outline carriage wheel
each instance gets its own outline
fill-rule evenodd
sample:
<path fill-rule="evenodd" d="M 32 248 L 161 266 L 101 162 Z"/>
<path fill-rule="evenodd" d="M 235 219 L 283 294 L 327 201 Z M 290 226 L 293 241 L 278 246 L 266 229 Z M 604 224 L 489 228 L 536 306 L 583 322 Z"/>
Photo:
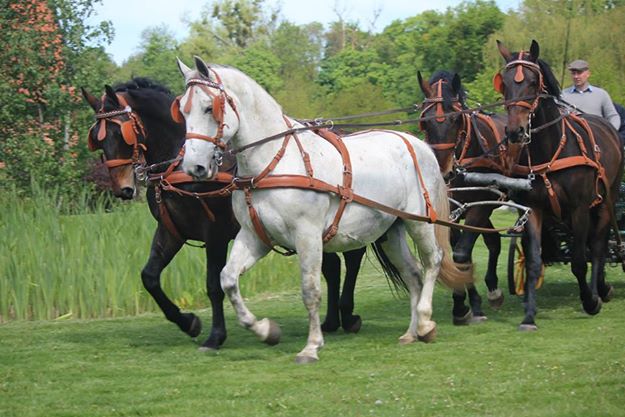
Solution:
<path fill-rule="evenodd" d="M 512 236 L 510 240 L 509 248 L 508 252 L 507 275 L 509 294 L 516 295 L 515 275 L 516 259 L 517 252 L 522 250 L 516 236 Z"/>
<path fill-rule="evenodd" d="M 511 238 L 509 247 L 507 271 L 508 285 L 509 293 L 512 295 L 524 295 L 525 267 L 525 256 L 521 245 L 516 236 Z M 537 290 L 542 286 L 544 279 L 544 273 L 545 269 L 544 264 L 541 264 L 541 272 L 536 285 Z"/>

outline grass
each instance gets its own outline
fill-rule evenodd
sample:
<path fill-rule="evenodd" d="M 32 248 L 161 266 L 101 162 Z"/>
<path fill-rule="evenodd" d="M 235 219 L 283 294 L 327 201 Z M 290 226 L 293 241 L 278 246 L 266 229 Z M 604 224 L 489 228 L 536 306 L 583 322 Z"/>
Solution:
<path fill-rule="evenodd" d="M 123 204 L 110 213 L 98 206 L 89 214 L 62 215 L 52 193 L 38 192 L 32 200 L 17 199 L 10 194 L 0 196 L 0 299 L 0 323 L 14 320 L 70 318 L 94 318 L 117 317 L 158 311 L 158 307 L 143 288 L 139 274 L 147 261 L 151 241 L 156 225 L 145 204 Z M 205 308 L 208 302 L 205 292 L 205 250 L 185 246 L 161 276 L 163 288 L 183 308 Z M 244 294 L 285 289 L 291 283 L 298 281 L 294 259 L 271 255 L 253 271 L 242 289 Z"/>
<path fill-rule="evenodd" d="M 439 324 L 436 343 L 401 346 L 396 341 L 408 325 L 408 300 L 393 297 L 377 268 L 367 261 L 357 284 L 356 311 L 363 316 L 363 327 L 358 335 L 336 334 L 326 335 L 326 347 L 320 352 L 320 362 L 311 366 L 296 366 L 293 358 L 306 342 L 307 322 L 297 282 L 290 283 L 287 291 L 249 296 L 249 307 L 259 317 L 272 317 L 283 327 L 282 343 L 273 347 L 264 346 L 251 334 L 237 325 L 231 307 L 226 308 L 230 334 L 222 350 L 212 354 L 199 353 L 196 348 L 206 335 L 192 341 L 159 314 L 146 313 L 136 317 L 93 320 L 16 321 L 0 325 L 0 416 L 7 416 L 335 416 L 569 416 L 623 416 L 622 403 L 625 393 L 625 357 L 622 350 L 625 337 L 625 286 L 620 268 L 609 268 L 608 279 L 614 284 L 618 295 L 594 318 L 581 313 L 576 284 L 566 266 L 548 267 L 545 285 L 539 291 L 538 333 L 520 333 L 515 329 L 522 318 L 522 306 L 518 298 L 507 295 L 503 308 L 498 312 L 484 306 L 490 320 L 480 325 L 455 327 L 450 324 L 451 299 L 445 288 L 436 288 L 433 317 Z M 478 247 L 475 258 L 480 275 L 486 263 L 484 248 Z M 500 283 L 505 283 L 505 249 L 499 267 Z M 207 323 L 210 312 L 203 309 L 200 314 Z M 483 295 L 485 288 L 480 281 L 479 288 Z"/>

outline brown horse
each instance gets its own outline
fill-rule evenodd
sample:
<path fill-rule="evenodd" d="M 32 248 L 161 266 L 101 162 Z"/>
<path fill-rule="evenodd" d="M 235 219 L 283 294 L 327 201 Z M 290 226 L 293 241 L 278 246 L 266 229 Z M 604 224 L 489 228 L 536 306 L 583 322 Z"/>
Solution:
<path fill-rule="evenodd" d="M 560 88 L 549 66 L 539 58 L 539 44 L 533 40 L 530 50 L 512 53 L 498 40 L 498 48 L 506 63 L 504 69 L 494 77 L 495 89 L 504 95 L 506 102 L 509 175 L 532 179 L 532 190 L 515 192 L 510 196 L 515 200 L 531 207 L 532 211 L 523 233 L 522 244 L 526 256 L 525 315 L 519 330 L 535 330 L 536 300 L 535 285 L 541 271 L 541 254 L 550 251 L 541 240 L 541 231 L 556 223 L 570 232 L 572 237 L 571 270 L 578 282 L 583 309 L 590 315 L 600 312 L 602 300 L 608 302 L 613 288 L 605 282 L 605 261 L 610 227 L 614 225 L 614 203 L 617 197 L 623 168 L 623 153 L 616 130 L 603 118 L 586 114 L 576 115 L 558 104 Z M 586 279 L 588 261 L 592 262 L 590 286 Z"/>
<path fill-rule="evenodd" d="M 466 113 L 458 113 L 467 108 L 465 101 L 465 94 L 459 75 L 444 71 L 438 71 L 426 82 L 418 71 L 419 84 L 425 97 L 420 128 L 426 134 L 426 141 L 433 150 L 443 173 L 449 180 L 450 188 L 459 188 L 467 186 L 463 175 L 456 175 L 455 169 L 478 172 L 492 172 L 501 173 L 503 160 L 499 151 L 504 133 L 505 121 L 504 116 L 493 116 L 478 112 Z M 454 290 L 453 296 L 454 304 L 452 313 L 454 324 L 465 324 L 486 319 L 481 307 L 481 298 L 474 285 L 468 285 L 466 291 Z M 482 236 L 489 252 L 488 264 L 485 276 L 485 282 L 488 288 L 488 301 L 493 308 L 499 308 L 503 302 L 503 294 L 498 287 L 497 264 L 501 248 L 501 239 L 498 233 L 484 233 Z M 469 231 L 458 232 L 455 228 L 452 234 L 454 262 L 470 264 L 472 250 L 480 233 Z M 479 205 L 469 208 L 465 215 L 465 224 L 479 227 L 494 228 L 489 217 L 496 206 Z M 456 191 L 450 196 L 455 200 L 464 203 L 493 200 L 493 193 L 486 191 L 472 190 L 468 192 Z M 463 303 L 468 292 L 470 308 Z"/>
<path fill-rule="evenodd" d="M 202 345 L 202 349 L 218 349 L 227 337 L 223 308 L 224 293 L 220 284 L 219 274 L 225 263 L 228 245 L 240 228 L 232 212 L 229 186 L 235 166 L 234 161 L 223 161 L 220 173 L 215 181 L 196 181 L 182 172 L 172 160 L 177 157 L 184 142 L 185 126 L 174 121 L 170 113 L 170 107 L 175 98 L 167 88 L 145 78 L 135 78 L 113 88 L 106 86 L 102 99 L 98 99 L 83 89 L 83 96 L 96 113 L 96 122 L 89 131 L 88 142 L 91 150 L 102 149 L 111 176 L 114 195 L 123 199 L 133 199 L 137 189 L 134 167 L 150 166 L 148 177 L 147 200 L 152 215 L 158 222 L 148 261 L 141 273 L 143 284 L 168 319 L 190 336 L 195 337 L 201 333 L 201 321 L 194 313 L 182 313 L 163 291 L 160 282 L 161 273 L 187 240 L 201 241 L 205 247 L 207 265 L 206 286 L 212 309 L 212 327 L 209 337 Z M 356 278 L 365 249 L 345 252 L 346 275 L 343 292 L 340 292 L 340 258 L 335 254 L 324 254 L 322 269 L 328 285 L 328 303 L 324 331 L 335 331 L 341 326 L 348 332 L 357 332 L 361 324 L 360 316 L 353 314 L 353 295 Z"/>

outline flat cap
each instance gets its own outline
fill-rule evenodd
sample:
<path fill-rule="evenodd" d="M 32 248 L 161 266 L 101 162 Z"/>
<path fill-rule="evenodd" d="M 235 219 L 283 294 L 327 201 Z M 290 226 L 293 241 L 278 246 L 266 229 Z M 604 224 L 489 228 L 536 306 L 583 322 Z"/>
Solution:
<path fill-rule="evenodd" d="M 587 62 L 583 60 L 579 59 L 571 62 L 568 66 L 568 70 L 576 70 L 581 71 L 589 69 L 589 66 Z"/>

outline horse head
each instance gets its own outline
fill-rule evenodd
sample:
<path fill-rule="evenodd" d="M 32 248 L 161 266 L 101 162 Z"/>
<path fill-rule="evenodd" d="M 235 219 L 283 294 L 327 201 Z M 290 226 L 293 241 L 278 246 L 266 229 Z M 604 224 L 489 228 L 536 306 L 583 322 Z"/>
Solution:
<path fill-rule="evenodd" d="M 446 71 L 438 71 L 426 83 L 419 71 L 417 74 L 419 85 L 425 97 L 422 107 L 420 129 L 426 134 L 426 141 L 433 150 L 443 175 L 447 176 L 453 168 L 453 158 L 456 147 L 461 140 L 464 130 L 463 115 L 458 113 L 464 106 L 464 93 L 458 73 L 452 74 Z"/>
<path fill-rule="evenodd" d="M 131 107 L 128 95 L 114 91 L 110 86 L 106 85 L 104 94 L 100 100 L 96 98 L 83 88 L 81 89 L 83 96 L 95 112 L 96 121 L 88 131 L 88 142 L 89 150 L 94 151 L 99 149 L 103 151 L 105 165 L 109 170 L 113 186 L 113 192 L 116 197 L 124 199 L 131 199 L 136 195 L 137 189 L 133 165 L 139 163 L 139 148 L 144 147 L 145 133 L 141 120 Z"/>
<path fill-rule="evenodd" d="M 239 117 L 233 97 L 226 89 L 217 72 L 204 63 L 201 58 L 195 57 L 196 70 L 188 67 L 178 59 L 178 67 L 185 79 L 186 89 L 185 93 L 175 101 L 172 107 L 172 115 L 176 118 L 183 118 L 186 122 L 186 134 L 185 153 L 182 166 L 185 172 L 197 179 L 211 179 L 216 176 L 224 150 L 230 140 L 238 131 L 240 122 Z"/>

